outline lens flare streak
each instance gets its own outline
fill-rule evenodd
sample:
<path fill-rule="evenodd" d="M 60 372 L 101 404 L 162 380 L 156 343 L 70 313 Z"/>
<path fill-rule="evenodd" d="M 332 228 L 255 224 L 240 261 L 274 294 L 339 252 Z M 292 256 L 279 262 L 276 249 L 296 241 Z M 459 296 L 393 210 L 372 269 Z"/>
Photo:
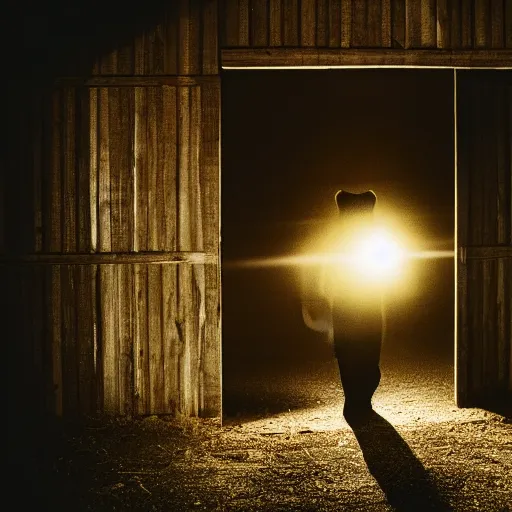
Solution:
<path fill-rule="evenodd" d="M 275 257 L 261 258 L 256 258 L 232 261 L 224 261 L 222 266 L 226 267 L 249 268 L 278 267 L 311 266 L 325 264 L 332 264 L 338 262 L 350 261 L 351 258 L 335 253 L 320 253 L 316 254 L 288 255 Z M 423 251 L 412 251 L 403 253 L 403 259 L 407 260 L 428 259 L 453 259 L 455 256 L 455 251 L 451 250 L 427 250 Z"/>

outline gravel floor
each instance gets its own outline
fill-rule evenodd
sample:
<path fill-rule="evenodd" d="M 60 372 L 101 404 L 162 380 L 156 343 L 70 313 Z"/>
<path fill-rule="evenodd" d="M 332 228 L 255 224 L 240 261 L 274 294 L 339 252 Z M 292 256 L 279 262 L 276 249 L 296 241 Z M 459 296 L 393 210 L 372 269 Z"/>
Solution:
<path fill-rule="evenodd" d="M 375 397 L 375 415 L 365 427 L 352 430 L 341 417 L 343 396 L 333 358 L 285 367 L 281 364 L 260 366 L 239 364 L 240 373 L 227 375 L 224 381 L 226 416 L 221 427 L 218 421 L 151 417 L 135 420 L 94 421 L 54 429 L 45 434 L 36 453 L 25 453 L 28 445 L 12 447 L 17 456 L 8 473 L 9 492 L 21 510 L 154 511 L 210 510 L 215 511 L 418 511 L 422 510 L 498 512 L 512 511 L 512 418 L 479 409 L 457 409 L 453 399 L 453 369 L 450 362 L 411 357 L 389 358 L 383 354 L 383 380 Z"/>

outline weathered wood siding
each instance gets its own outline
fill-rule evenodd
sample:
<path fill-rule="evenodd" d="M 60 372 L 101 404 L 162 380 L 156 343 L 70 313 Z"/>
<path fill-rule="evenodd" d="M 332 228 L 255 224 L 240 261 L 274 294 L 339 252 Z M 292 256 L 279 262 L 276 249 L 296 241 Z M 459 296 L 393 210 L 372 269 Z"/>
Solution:
<path fill-rule="evenodd" d="M 33 127 L 22 140 L 23 148 L 35 148 L 18 162 L 25 176 L 16 183 L 24 205 L 23 237 L 17 242 L 10 236 L 11 260 L 18 258 L 11 288 L 21 286 L 17 303 L 25 333 L 24 356 L 37 361 L 40 375 L 33 380 L 47 411 L 64 416 L 99 414 L 129 415 L 146 414 L 178 414 L 220 417 L 221 409 L 219 215 L 220 84 L 218 78 L 217 1 L 181 0 L 152 28 L 98 56 L 87 77 L 59 77 L 51 90 L 39 95 L 29 117 Z M 25 373 L 34 375 L 31 363 Z"/>
<path fill-rule="evenodd" d="M 510 0 L 221 0 L 221 44 L 223 48 L 250 47 L 350 48 L 447 49 L 512 48 L 512 6 Z"/>
<path fill-rule="evenodd" d="M 512 336 L 512 71 L 459 71 L 457 75 L 457 117 L 458 135 L 457 182 L 458 198 L 457 239 L 459 252 L 458 281 L 457 401 L 461 405 L 481 405 L 491 397 L 498 399 L 512 392 L 511 340 Z"/>
<path fill-rule="evenodd" d="M 219 225 L 220 114 L 219 50 L 260 49 L 266 65 L 383 64 L 505 65 L 512 49 L 512 1 L 506 0 L 182 0 L 167 4 L 163 13 L 126 35 L 124 20 L 116 14 L 96 42 L 97 12 L 89 13 L 90 27 L 81 47 L 68 29 L 64 38 L 52 41 L 50 55 L 58 49 L 68 72 L 58 75 L 59 63 L 35 59 L 29 52 L 23 55 L 56 86 L 36 92 L 36 83 L 12 84 L 13 120 L 10 126 L 8 170 L 1 182 L 0 249 L 3 253 L 2 282 L 6 284 L 6 341 L 16 363 L 9 366 L 11 385 L 20 392 L 12 397 L 19 410 L 43 410 L 65 416 L 102 413 L 127 415 L 161 413 L 219 416 L 221 412 Z M 510 259 L 496 257 L 510 241 L 510 121 L 496 106 L 485 112 L 469 103 L 458 110 L 471 121 L 460 157 L 460 198 L 466 197 L 467 215 L 458 235 L 461 245 L 503 244 L 493 251 L 494 259 L 459 264 L 459 295 L 466 298 L 459 322 L 466 344 L 459 344 L 459 402 L 485 387 L 500 388 L 510 375 Z M 490 160 L 477 153 L 477 139 L 492 154 Z M 496 128 L 497 138 L 491 140 L 487 126 Z M 501 93 L 487 98 L 495 106 Z M 471 88 L 461 92 L 461 96 L 474 94 Z M 135 20 L 144 13 L 129 11 Z M 291 50 L 290 56 L 272 51 Z"/>

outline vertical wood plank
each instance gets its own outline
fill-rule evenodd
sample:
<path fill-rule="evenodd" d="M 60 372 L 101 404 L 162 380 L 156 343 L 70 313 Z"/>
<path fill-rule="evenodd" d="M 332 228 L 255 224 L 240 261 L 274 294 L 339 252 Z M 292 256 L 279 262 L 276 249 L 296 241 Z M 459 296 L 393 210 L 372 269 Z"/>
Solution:
<path fill-rule="evenodd" d="M 269 19 L 270 43 L 269 43 L 271 47 L 277 47 L 283 45 L 282 18 L 282 0 L 270 0 L 269 13 Z"/>
<path fill-rule="evenodd" d="M 283 28 L 282 37 L 284 46 L 299 46 L 299 25 L 298 21 L 299 15 L 299 11 L 298 0 L 282 0 L 282 20 Z"/>
<path fill-rule="evenodd" d="M 352 0 L 341 0 L 341 47 L 345 48 L 349 48 L 352 44 Z"/>
<path fill-rule="evenodd" d="M 134 163 L 132 158 L 134 145 L 133 137 L 134 131 L 134 91 L 130 88 L 113 89 L 110 92 L 110 135 L 111 165 L 112 231 L 112 251 L 117 252 L 129 251 L 133 249 L 134 234 L 133 236 L 134 177 L 133 173 Z M 117 324 L 116 334 L 118 347 L 119 410 L 122 414 L 131 415 L 133 411 L 133 367 L 132 332 L 131 328 L 133 315 L 132 290 L 132 269 L 124 265 L 115 267 L 115 278 L 117 285 L 115 292 Z"/>
<path fill-rule="evenodd" d="M 368 45 L 370 35 L 368 32 L 368 0 L 356 1 L 352 2 L 352 35 L 351 46 L 356 47 L 363 47 Z"/>
<path fill-rule="evenodd" d="M 108 105 L 109 96 L 108 89 L 103 88 L 99 90 L 99 161 L 98 184 L 98 201 L 99 219 L 98 240 L 99 250 L 103 252 L 111 250 L 111 213 L 110 190 L 110 169 L 109 146 L 109 109 Z"/>
<path fill-rule="evenodd" d="M 329 0 L 328 7 L 328 25 L 329 43 L 329 47 L 337 48 L 341 46 L 341 35 L 342 31 L 341 20 L 341 2 L 337 0 Z"/>
<path fill-rule="evenodd" d="M 461 48 L 462 44 L 462 27 L 461 8 L 460 4 L 461 0 L 452 0 L 451 3 L 450 15 L 451 19 L 451 48 L 456 49 Z"/>
<path fill-rule="evenodd" d="M 405 43 L 405 48 L 417 48 L 421 47 L 422 29 L 422 8 L 423 0 L 419 2 L 416 0 L 406 0 L 406 10 Z"/>
<path fill-rule="evenodd" d="M 464 72 L 454 70 L 456 101 L 455 123 L 456 143 L 455 153 L 456 159 L 456 188 L 457 198 L 456 225 L 457 247 L 458 251 L 469 245 L 469 154 L 470 141 L 468 128 L 471 116 L 471 107 L 470 98 L 464 78 Z M 468 406 L 470 387 L 468 367 L 469 361 L 469 322 L 468 283 L 469 279 L 467 262 L 461 261 L 459 252 L 456 267 L 457 290 L 456 303 L 457 309 L 455 370 L 456 374 L 456 401 L 459 408 Z"/>
<path fill-rule="evenodd" d="M 116 333 L 117 325 L 115 319 L 115 295 L 116 289 L 114 277 L 114 269 L 111 265 L 99 266 L 99 286 L 100 304 L 99 341 L 101 353 L 103 391 L 102 396 L 102 408 L 106 414 L 117 414 L 119 410 L 118 398 L 119 394 L 118 385 L 118 346 Z M 108 252 L 112 251 L 111 228 L 111 199 L 110 154 L 110 129 L 109 90 L 103 87 L 99 92 L 99 152 L 98 186 L 99 218 L 98 245 L 100 252 Z"/>
<path fill-rule="evenodd" d="M 95 380 L 96 382 L 94 359 L 94 320 L 95 300 L 92 294 L 93 270 L 91 266 L 79 266 L 76 268 L 77 280 L 76 296 L 77 310 L 78 378 L 78 394 L 81 414 L 91 415 L 96 413 L 96 395 Z"/>
<path fill-rule="evenodd" d="M 147 145 L 146 149 L 147 153 L 148 187 L 148 250 L 159 250 L 159 216 L 162 210 L 162 190 L 159 190 L 159 178 L 161 174 L 158 165 L 158 145 L 160 139 L 158 129 L 158 107 L 160 92 L 159 88 L 150 87 L 147 91 L 148 110 L 147 113 Z"/>
<path fill-rule="evenodd" d="M 178 132 L 179 163 L 178 176 L 179 183 L 178 196 L 179 213 L 178 222 L 178 230 L 179 236 L 178 249 L 182 251 L 190 251 L 192 246 L 191 227 L 190 191 L 190 89 L 186 87 L 178 88 L 179 125 Z M 180 358 L 179 362 L 180 376 L 180 395 L 178 407 L 181 412 L 187 416 L 192 414 L 193 391 L 192 387 L 191 334 L 190 329 L 191 325 L 192 285 L 190 264 L 179 264 L 178 269 L 178 284 L 179 288 L 177 325 L 180 345 Z"/>
<path fill-rule="evenodd" d="M 89 252 L 91 249 L 91 210 L 90 206 L 91 192 L 90 193 L 91 182 L 95 177 L 90 175 L 90 171 L 95 162 L 91 165 L 90 131 L 91 114 L 90 111 L 90 96 L 89 91 L 85 89 L 78 90 L 79 98 L 79 104 L 77 121 L 79 146 L 78 157 L 78 188 L 77 193 L 78 225 L 78 238 L 77 249 L 82 252 Z"/>
<path fill-rule="evenodd" d="M 250 43 L 250 30 L 249 26 L 250 12 L 249 0 L 238 0 L 238 46 L 248 47 Z"/>
<path fill-rule="evenodd" d="M 481 88 L 473 82 L 471 86 L 471 95 L 474 105 L 471 123 L 470 180 L 470 245 L 485 245 L 485 239 L 484 218 L 485 214 L 485 189 L 486 181 L 480 167 L 483 166 L 488 172 L 486 153 L 486 133 L 481 124 L 486 117 L 486 107 L 484 103 L 486 99 Z M 481 261 L 472 261 L 470 267 L 470 280 L 469 284 L 470 296 L 470 305 L 473 311 L 470 317 L 471 335 L 471 355 L 473 363 L 471 367 L 472 391 L 475 400 L 477 401 L 485 383 L 485 365 L 486 349 L 485 344 L 487 340 L 485 325 L 486 321 L 484 308 L 485 286 L 488 277 L 484 272 L 485 267 Z"/>
<path fill-rule="evenodd" d="M 267 47 L 269 43 L 269 27 L 268 23 L 269 21 L 268 4 L 267 0 L 251 0 L 251 6 L 250 29 L 251 33 L 250 44 L 254 47 Z"/>
<path fill-rule="evenodd" d="M 177 327 L 178 315 L 178 299 L 177 295 L 178 285 L 178 266 L 170 265 L 162 265 L 163 317 L 162 333 L 163 341 L 163 374 L 164 382 L 163 399 L 165 411 L 171 414 L 175 415 L 179 412 L 180 392 L 180 353 L 181 345 Z"/>
<path fill-rule="evenodd" d="M 474 21 L 475 32 L 474 37 L 474 44 L 476 48 L 490 48 L 491 36 L 490 4 L 489 0 L 474 0 L 475 9 L 474 10 L 475 14 Z"/>
<path fill-rule="evenodd" d="M 316 47 L 321 47 L 321 48 L 329 46 L 329 0 L 316 0 L 316 41 L 315 43 Z"/>
<path fill-rule="evenodd" d="M 166 11 L 163 23 L 164 33 L 163 31 L 164 44 L 163 48 L 164 68 L 164 73 L 167 74 L 174 75 L 178 74 L 179 46 L 179 2 L 172 2 Z"/>
<path fill-rule="evenodd" d="M 148 89 L 147 148 L 148 188 L 148 250 L 160 250 L 160 218 L 163 214 L 162 168 L 160 166 L 159 153 L 163 153 L 160 147 L 161 139 L 158 128 L 159 109 L 161 112 L 161 89 L 152 87 Z M 148 322 L 149 354 L 150 390 L 150 408 L 153 413 L 164 413 L 164 364 L 162 346 L 162 306 L 161 265 L 148 265 L 148 309 L 149 317 Z"/>
<path fill-rule="evenodd" d="M 57 416 L 63 416 L 63 380 L 62 357 L 62 331 L 61 327 L 62 323 L 61 292 L 61 266 L 54 266 L 51 270 L 51 280 L 50 303 L 51 317 L 52 321 L 51 326 L 51 340 L 52 368 L 54 399 L 54 409 Z"/>
<path fill-rule="evenodd" d="M 501 0 L 491 0 L 490 14 L 491 24 L 491 39 L 490 43 L 492 48 L 503 48 L 505 45 L 505 23 L 504 13 L 505 3 Z"/>
<path fill-rule="evenodd" d="M 301 0 L 300 5 L 300 45 L 303 47 L 311 47 L 315 45 L 315 31 L 316 23 L 315 0 Z"/>
<path fill-rule="evenodd" d="M 99 266 L 98 272 L 99 274 L 100 314 L 98 342 L 101 355 L 101 379 L 103 386 L 101 400 L 101 408 L 105 414 L 114 415 L 119 413 L 119 398 L 118 359 L 119 355 L 118 350 L 117 339 L 115 335 L 117 327 L 115 315 L 116 308 L 115 297 L 117 291 L 115 287 L 116 283 L 114 276 L 115 269 L 110 265 Z"/>
<path fill-rule="evenodd" d="M 392 31 L 391 26 L 392 22 L 391 13 L 391 0 L 382 0 L 381 7 L 381 46 L 389 49 L 392 45 Z"/>
<path fill-rule="evenodd" d="M 382 7 L 381 0 L 368 0 L 367 5 L 367 17 L 366 21 L 367 39 L 366 44 L 371 47 L 382 47 Z"/>
<path fill-rule="evenodd" d="M 473 5 L 473 1 L 465 1 L 461 0 L 460 9 L 461 31 L 461 48 L 470 48 L 473 46 L 474 36 L 473 25 L 474 27 Z"/>
<path fill-rule="evenodd" d="M 220 247 L 219 172 L 220 116 L 220 84 L 210 84 L 202 88 L 201 105 L 202 121 L 200 166 L 201 164 L 201 180 L 203 204 L 203 222 L 204 244 L 205 250 L 219 254 Z M 204 341 L 201 354 L 201 366 L 200 370 L 202 382 L 199 407 L 201 416 L 214 417 L 220 417 L 222 409 L 221 363 L 220 288 L 220 269 L 218 264 L 205 265 L 205 316 Z"/>
<path fill-rule="evenodd" d="M 180 0 L 189 2 L 189 16 L 188 20 L 189 28 L 189 38 L 188 51 L 191 53 L 188 59 L 189 65 L 187 73 L 189 74 L 196 75 L 200 74 L 202 69 L 202 48 L 203 44 L 201 27 L 202 19 L 202 0 Z"/>
<path fill-rule="evenodd" d="M 135 251 L 141 251 L 148 250 L 148 165 L 147 147 L 148 133 L 148 111 L 147 88 L 135 88 L 134 151 L 135 164 L 134 183 L 134 235 L 133 246 Z M 149 360 L 150 356 L 148 322 L 148 278 L 147 265 L 136 264 L 134 268 L 133 292 L 134 300 L 134 380 L 135 396 L 137 400 L 136 410 L 138 414 L 147 414 L 151 411 L 150 406 L 150 379 Z"/>
<path fill-rule="evenodd" d="M 97 250 L 98 238 L 98 128 L 98 88 L 91 88 L 89 92 L 89 147 L 90 151 L 89 156 L 89 196 L 88 200 L 89 206 L 90 238 L 90 249 L 93 253 Z"/>
<path fill-rule="evenodd" d="M 238 38 L 239 30 L 238 1 L 239 0 L 222 0 L 222 4 L 223 28 L 223 38 L 222 45 L 228 47 L 234 47 L 238 46 L 239 36 Z"/>
<path fill-rule="evenodd" d="M 76 321 L 77 325 L 76 334 L 78 374 L 78 397 L 80 413 L 90 415 L 96 412 L 96 399 L 94 357 L 94 321 L 95 299 L 92 293 L 93 279 L 93 274 L 91 266 L 80 266 L 75 268 L 76 284 Z M 91 212 L 95 212 L 92 206 L 96 201 L 96 195 L 91 195 L 91 184 L 96 191 L 96 161 L 91 161 L 91 155 L 94 160 L 96 156 L 96 147 L 91 147 L 91 133 L 94 132 L 92 143 L 95 145 L 96 133 L 96 102 L 91 106 L 91 94 L 86 88 L 79 91 L 79 107 L 77 114 L 78 139 L 79 144 L 78 155 L 78 250 L 82 252 L 88 252 L 92 250 L 91 237 Z"/>
<path fill-rule="evenodd" d="M 406 44 L 406 9 L 405 0 L 392 0 L 391 8 L 392 10 L 392 48 L 405 48 Z"/>
<path fill-rule="evenodd" d="M 162 241 L 161 245 L 163 250 L 172 251 L 176 250 L 176 246 L 177 224 L 176 220 L 178 212 L 177 207 L 177 118 L 177 96 L 176 87 L 163 87 L 161 132 L 162 142 L 162 175 L 163 179 L 162 188 L 163 197 L 162 202 L 162 216 L 164 220 L 162 232 Z"/>
<path fill-rule="evenodd" d="M 436 0 L 421 0 L 421 46 L 425 48 L 436 48 L 437 36 L 436 30 L 437 26 L 436 19 Z"/>
<path fill-rule="evenodd" d="M 77 178 L 76 171 L 76 148 L 75 144 L 76 132 L 76 119 L 75 90 L 70 88 L 64 91 L 64 101 L 63 105 L 65 120 L 64 130 L 63 167 L 62 197 L 61 202 L 63 209 L 62 223 L 63 243 L 63 250 L 67 252 L 73 252 L 77 250 L 76 236 L 77 228 L 76 224 L 77 212 L 77 208 L 76 201 L 77 197 L 76 182 Z"/>
<path fill-rule="evenodd" d="M 133 287 L 134 305 L 134 385 L 136 403 L 135 408 L 136 412 L 140 415 L 150 414 L 150 380 L 149 357 L 148 318 L 149 317 L 148 302 L 148 280 L 147 265 L 135 264 L 134 269 Z"/>
<path fill-rule="evenodd" d="M 497 127 L 495 135 L 497 176 L 497 218 L 496 235 L 498 244 L 512 244 L 512 158 L 507 158 L 512 149 L 511 137 L 512 103 L 510 96 L 512 92 L 512 85 L 498 87 L 492 96 L 493 103 L 492 107 L 496 120 Z M 510 302 L 510 274 L 507 275 L 507 265 L 511 264 L 501 259 L 497 263 L 497 287 L 496 296 L 497 318 L 497 348 L 498 352 L 497 377 L 499 386 L 504 390 L 507 386 L 507 374 L 512 367 L 508 365 L 507 354 L 511 348 L 511 337 L 510 326 L 512 322 L 512 315 L 506 302 Z"/>
<path fill-rule="evenodd" d="M 449 0 L 437 0 L 437 47 L 441 49 L 447 48 L 451 48 L 451 31 L 452 27 L 449 6 Z"/>
<path fill-rule="evenodd" d="M 185 75 L 190 73 L 191 67 L 191 40 L 190 42 L 191 37 L 189 19 L 190 14 L 189 11 L 189 0 L 179 0 L 180 11 L 179 18 L 179 33 L 178 42 L 179 46 L 178 61 L 178 66 L 179 74 Z"/>
<path fill-rule="evenodd" d="M 165 55 L 165 48 L 166 40 L 165 27 L 163 21 L 151 29 L 151 42 L 150 51 L 151 73 L 156 75 L 165 73 L 166 66 Z"/>
<path fill-rule="evenodd" d="M 202 37 L 202 73 L 205 75 L 213 75 L 218 74 L 219 70 L 218 45 L 219 30 L 218 9 L 218 0 L 211 0 L 203 4 L 203 14 L 202 28 L 203 32 Z"/>
<path fill-rule="evenodd" d="M 188 320 L 190 324 L 190 338 L 188 342 L 190 346 L 191 379 L 192 378 L 190 413 L 194 416 L 199 415 L 199 398 L 201 383 L 201 369 L 203 365 L 201 360 L 202 348 L 204 344 L 205 302 L 205 288 L 204 265 L 190 265 L 190 278 L 192 282 L 192 295 L 189 301 Z M 201 87 L 193 87 L 190 91 L 190 167 L 189 180 L 190 213 L 192 217 L 191 230 L 191 242 L 193 251 L 204 251 L 203 230 L 203 223 L 204 213 L 202 209 L 202 193 L 200 167 L 199 152 L 201 145 Z"/>
<path fill-rule="evenodd" d="M 162 308 L 163 322 L 162 326 L 163 350 L 163 376 L 164 380 L 163 399 L 163 405 L 166 411 L 171 414 L 177 414 L 179 399 L 179 339 L 176 324 L 178 318 L 177 277 L 177 267 L 173 265 L 162 265 Z M 163 177 L 165 230 L 163 234 L 163 246 L 165 250 L 172 251 L 177 249 L 177 218 L 178 214 L 177 205 L 177 114 L 178 110 L 177 97 L 177 91 L 175 87 L 163 87 L 163 113 L 161 130 L 164 138 L 163 145 Z"/>
<path fill-rule="evenodd" d="M 131 417 L 135 413 L 134 394 L 134 370 L 133 366 L 134 362 L 133 343 L 134 308 L 133 297 L 133 270 L 131 266 L 123 265 L 117 266 L 118 278 L 118 296 L 117 300 L 119 309 L 118 321 L 119 329 L 119 390 L 120 394 L 119 398 L 121 414 Z"/>
<path fill-rule="evenodd" d="M 491 84 L 482 88 L 480 94 L 486 105 L 478 122 L 486 126 L 486 130 L 482 133 L 482 156 L 484 160 L 474 171 L 483 174 L 482 237 L 484 245 L 496 245 L 498 238 L 498 168 L 498 155 L 499 149 L 496 143 L 496 133 L 504 128 L 498 125 L 497 113 L 494 108 L 494 96 L 499 94 L 500 88 Z M 496 261 L 482 261 L 483 284 L 483 318 L 482 324 L 483 334 L 482 338 L 483 346 L 483 389 L 487 392 L 497 389 L 498 378 L 498 334 L 497 323 L 498 319 L 497 296 L 497 268 Z"/>
<path fill-rule="evenodd" d="M 63 413 L 67 416 L 73 416 L 79 412 L 78 395 L 78 369 L 77 336 L 76 271 L 72 265 L 62 265 L 61 270 L 62 319 L 63 334 L 62 339 L 63 379 Z M 67 252 L 75 252 L 77 248 L 77 210 L 76 139 L 76 97 L 74 88 L 65 89 L 63 101 L 64 121 L 63 139 L 64 143 L 62 183 L 62 197 L 61 201 L 63 206 L 62 227 L 63 238 L 62 251 Z"/>

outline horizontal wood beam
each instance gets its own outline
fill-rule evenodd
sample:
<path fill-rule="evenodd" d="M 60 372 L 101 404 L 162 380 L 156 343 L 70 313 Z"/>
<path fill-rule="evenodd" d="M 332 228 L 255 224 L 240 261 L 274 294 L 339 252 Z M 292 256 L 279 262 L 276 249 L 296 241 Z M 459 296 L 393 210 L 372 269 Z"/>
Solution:
<path fill-rule="evenodd" d="M 146 251 L 148 252 L 100 253 L 36 253 L 6 257 L 0 257 L 0 264 L 7 265 L 33 264 L 36 265 L 107 265 L 112 264 L 116 265 L 121 264 L 177 264 L 181 263 L 200 264 L 210 264 L 218 262 L 218 257 L 215 253 L 197 252 L 181 252 L 177 251 L 173 252 L 163 251 Z"/>
<path fill-rule="evenodd" d="M 62 87 L 156 87 L 165 85 L 172 86 L 195 86 L 207 83 L 214 83 L 219 81 L 219 75 L 191 76 L 163 75 L 139 76 L 110 75 L 112 76 L 71 77 L 60 77 L 55 80 L 54 85 Z"/>
<path fill-rule="evenodd" d="M 436 67 L 459 68 L 507 68 L 512 69 L 512 50 L 434 50 L 430 49 L 416 50 L 388 49 L 324 49 L 302 48 L 228 48 L 221 51 L 221 64 L 223 69 L 238 68 L 333 68 L 356 67 Z"/>
<path fill-rule="evenodd" d="M 503 246 L 478 246 L 460 247 L 460 258 L 463 263 L 468 259 L 485 259 L 508 258 L 512 258 L 512 246 Z"/>

